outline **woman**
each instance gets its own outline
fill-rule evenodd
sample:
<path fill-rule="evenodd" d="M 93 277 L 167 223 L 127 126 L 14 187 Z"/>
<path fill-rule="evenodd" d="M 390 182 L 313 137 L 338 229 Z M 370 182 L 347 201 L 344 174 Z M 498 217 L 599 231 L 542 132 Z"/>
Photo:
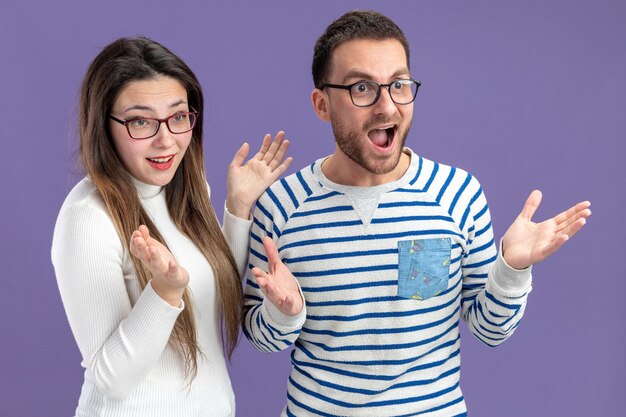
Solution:
<path fill-rule="evenodd" d="M 205 176 L 202 141 L 203 96 L 197 78 L 184 62 L 163 46 L 147 38 L 122 38 L 105 47 L 92 63 L 83 81 L 79 105 L 80 155 L 88 176 L 76 185 L 65 200 L 56 223 L 52 248 L 52 258 L 63 303 L 82 356 L 85 375 L 76 416 L 234 416 L 234 398 L 226 367 L 225 352 L 229 359 L 236 345 L 242 314 L 241 276 L 246 267 L 250 209 L 262 192 L 286 170 L 292 159 L 283 160 L 288 144 L 281 131 L 274 141 L 267 134 L 258 153 L 244 164 L 249 147 L 244 143 L 229 166 L 223 234 L 212 208 Z"/>

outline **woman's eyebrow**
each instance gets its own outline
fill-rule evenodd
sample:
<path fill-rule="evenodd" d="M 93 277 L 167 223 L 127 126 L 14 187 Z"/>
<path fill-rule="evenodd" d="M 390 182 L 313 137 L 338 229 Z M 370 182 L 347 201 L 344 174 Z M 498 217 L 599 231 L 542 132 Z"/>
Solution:
<path fill-rule="evenodd" d="M 127 113 L 128 111 L 135 110 L 153 111 L 155 110 L 151 107 L 143 105 L 132 105 L 123 111 L 123 113 Z"/>
<path fill-rule="evenodd" d="M 132 110 L 137 110 L 150 111 L 155 112 L 154 108 L 151 107 L 146 105 L 136 104 L 125 109 L 123 113 L 125 113 Z M 187 104 L 186 100 L 182 99 L 180 99 L 173 103 L 168 106 L 170 108 L 174 108 L 182 104 Z"/>
<path fill-rule="evenodd" d="M 186 100 L 182 99 L 179 100 L 171 104 L 169 107 L 172 108 L 176 107 L 182 104 L 186 104 L 187 102 Z"/>

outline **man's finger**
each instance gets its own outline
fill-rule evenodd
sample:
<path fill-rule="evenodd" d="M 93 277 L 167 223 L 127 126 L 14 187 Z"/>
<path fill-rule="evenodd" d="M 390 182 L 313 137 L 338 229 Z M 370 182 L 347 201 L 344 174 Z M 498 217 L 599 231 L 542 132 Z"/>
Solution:
<path fill-rule="evenodd" d="M 554 217 L 557 224 L 561 224 L 579 213 L 585 217 L 587 217 L 592 213 L 588 209 L 591 204 L 588 200 L 577 204 L 573 206 L 567 210 L 561 213 Z"/>
<path fill-rule="evenodd" d="M 276 268 L 281 262 L 276 245 L 272 239 L 268 236 L 263 237 L 263 244 L 268 260 L 268 265 L 270 272 L 273 272 Z"/>
<path fill-rule="evenodd" d="M 293 309 L 294 303 L 294 298 L 290 295 L 286 295 L 283 303 L 284 313 Z"/>
<path fill-rule="evenodd" d="M 577 222 L 582 219 L 584 220 L 591 215 L 591 211 L 588 209 L 584 209 L 574 214 L 569 217 L 564 218 L 564 219 L 561 223 L 557 223 L 557 230 L 556 228 L 557 233 L 563 232 L 567 229 L 573 224 Z"/>
<path fill-rule="evenodd" d="M 527 220 L 531 220 L 532 217 L 536 211 L 540 204 L 542 199 L 542 193 L 538 190 L 534 190 L 530 195 L 525 203 L 523 208 L 519 216 Z"/>
<path fill-rule="evenodd" d="M 563 244 L 569 240 L 569 239 L 568 235 L 563 234 L 555 238 L 553 242 L 550 243 L 542 252 L 543 259 L 541 260 L 545 259 L 553 254 L 560 249 L 560 248 Z"/>
<path fill-rule="evenodd" d="M 273 283 L 270 279 L 269 275 L 264 271 L 258 267 L 254 267 L 251 271 L 255 279 L 255 280 L 266 297 L 272 301 L 273 293 L 275 292 Z"/>
<path fill-rule="evenodd" d="M 564 229 L 562 233 L 566 235 L 570 238 L 574 236 L 586 223 L 586 219 L 584 218 L 580 218 L 575 222 L 568 226 L 568 228 Z"/>

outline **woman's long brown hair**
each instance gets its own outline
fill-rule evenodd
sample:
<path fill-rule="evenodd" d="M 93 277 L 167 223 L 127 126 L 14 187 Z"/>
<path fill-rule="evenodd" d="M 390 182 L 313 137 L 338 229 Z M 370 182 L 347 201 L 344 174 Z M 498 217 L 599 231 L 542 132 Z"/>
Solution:
<path fill-rule="evenodd" d="M 130 175 L 125 169 L 114 148 L 108 126 L 108 115 L 117 96 L 129 82 L 167 76 L 178 80 L 186 89 L 189 106 L 200 114 L 188 148 L 171 182 L 164 187 L 169 214 L 176 225 L 201 251 L 212 267 L 217 285 L 217 298 L 223 344 L 229 358 L 237 344 L 243 304 L 242 286 L 235 262 L 222 233 L 208 196 L 203 155 L 202 134 L 203 95 L 197 78 L 183 61 L 163 46 L 147 38 L 120 38 L 104 48 L 91 64 L 82 83 L 79 108 L 80 153 L 83 165 L 105 204 L 121 239 L 127 250 L 132 232 L 141 224 L 145 224 L 154 238 L 165 244 L 161 234 L 142 207 Z M 177 319 L 169 341 L 185 361 L 187 375 L 193 378 L 197 374 L 198 358 L 200 354 L 192 301 L 187 288 L 183 296 L 185 307 Z M 142 290 L 151 278 L 150 273 L 137 258 L 131 256 Z"/>

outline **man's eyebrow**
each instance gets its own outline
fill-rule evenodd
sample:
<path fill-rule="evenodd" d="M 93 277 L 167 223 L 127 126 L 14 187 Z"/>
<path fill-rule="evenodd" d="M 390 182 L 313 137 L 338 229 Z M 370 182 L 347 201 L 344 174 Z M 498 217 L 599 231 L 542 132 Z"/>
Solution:
<path fill-rule="evenodd" d="M 362 71 L 356 70 L 350 70 L 344 77 L 342 81 L 344 83 L 351 79 L 356 79 L 354 78 L 371 80 L 373 79 L 372 75 Z M 407 68 L 402 68 L 397 70 L 392 74 L 390 78 L 392 79 L 396 78 L 400 76 L 408 76 L 409 72 Z"/>
<path fill-rule="evenodd" d="M 365 79 L 369 80 L 373 78 L 370 74 L 360 71 L 356 70 L 350 70 L 343 78 L 341 83 L 345 83 L 349 80 L 357 78 L 360 79 Z"/>

